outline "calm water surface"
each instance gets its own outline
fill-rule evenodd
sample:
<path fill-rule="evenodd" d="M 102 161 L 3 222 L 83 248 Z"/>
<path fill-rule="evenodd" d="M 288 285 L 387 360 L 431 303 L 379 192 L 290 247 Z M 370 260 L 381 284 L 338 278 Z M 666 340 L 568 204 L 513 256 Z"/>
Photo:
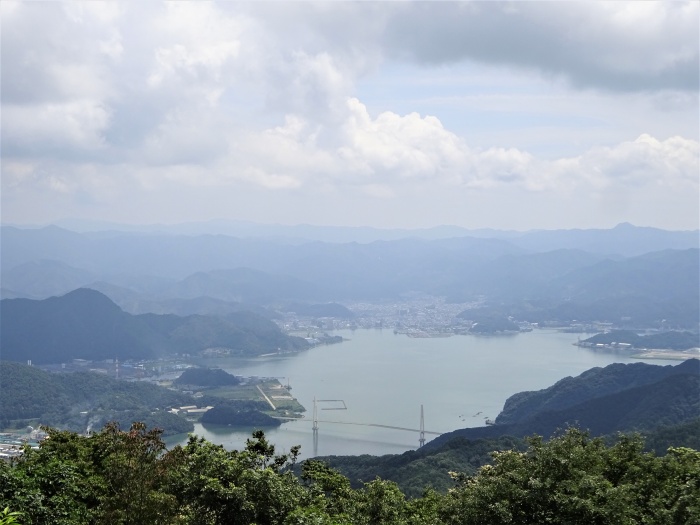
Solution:
<path fill-rule="evenodd" d="M 567 376 L 575 376 L 593 367 L 602 367 L 615 362 L 632 362 L 640 360 L 620 354 L 596 351 L 574 346 L 578 335 L 542 330 L 500 337 L 456 336 L 445 338 L 413 338 L 387 330 L 349 330 L 334 333 L 348 339 L 340 344 L 318 347 L 295 355 L 246 359 L 216 359 L 201 361 L 204 366 L 218 366 L 233 374 L 247 376 L 278 377 L 283 383 L 290 382 L 293 394 L 307 409 L 306 420 L 289 422 L 277 428 L 265 429 L 268 437 L 280 453 L 295 445 L 302 445 L 302 456 L 400 453 L 418 446 L 419 433 L 364 425 L 373 424 L 419 429 L 421 404 L 424 408 L 425 430 L 440 433 L 466 427 L 483 426 L 486 418 L 495 419 L 508 396 L 521 391 L 542 389 Z M 253 429 L 197 425 L 194 432 L 227 448 L 242 448 Z M 314 443 L 311 420 L 314 399 L 343 399 L 348 410 L 326 410 L 338 403 L 319 403 L 319 439 Z M 653 364 L 678 364 L 678 362 L 654 360 Z M 168 442 L 185 442 L 182 437 Z"/>

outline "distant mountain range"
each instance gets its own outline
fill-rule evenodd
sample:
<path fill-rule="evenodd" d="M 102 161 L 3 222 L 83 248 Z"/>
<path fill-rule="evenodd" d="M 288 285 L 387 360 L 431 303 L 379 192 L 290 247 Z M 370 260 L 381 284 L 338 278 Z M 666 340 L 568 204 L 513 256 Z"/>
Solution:
<path fill-rule="evenodd" d="M 395 300 L 415 293 L 446 297 L 451 302 L 470 302 L 479 300 L 521 320 L 596 320 L 617 323 L 627 318 L 629 327 L 665 326 L 671 328 L 697 329 L 700 312 L 700 280 L 697 232 L 669 232 L 624 224 L 610 230 L 569 230 L 504 234 L 491 237 L 460 236 L 430 240 L 411 238 L 365 243 L 294 242 L 279 238 L 238 238 L 226 235 L 183 235 L 110 231 L 79 233 L 52 226 L 40 229 L 2 228 L 2 297 L 42 299 L 81 287 L 98 289 L 130 313 L 227 315 L 244 309 L 270 316 L 282 304 L 307 304 L 337 302 Z"/>
<path fill-rule="evenodd" d="M 334 226 L 265 224 L 243 221 L 215 220 L 168 225 L 129 225 L 99 221 L 89 221 L 72 219 L 55 222 L 57 226 L 77 232 L 86 233 L 121 232 L 196 236 L 201 235 L 224 235 L 247 239 L 258 238 L 273 239 L 296 243 L 304 243 L 314 241 L 338 243 L 368 243 L 378 241 L 391 241 L 410 238 L 429 240 L 463 237 L 506 239 L 521 247 L 536 251 L 546 251 L 562 248 L 568 248 L 600 253 L 635 255 L 666 248 L 681 249 L 699 246 L 698 231 L 667 231 L 654 228 L 633 226 L 628 223 L 622 223 L 611 229 L 585 229 L 524 231 L 485 229 L 468 229 L 456 226 L 445 225 L 421 229 L 384 229 L 368 227 L 342 227 Z"/>
<path fill-rule="evenodd" d="M 89 360 L 118 359 L 147 359 L 182 353 L 196 353 L 211 347 L 222 347 L 231 349 L 233 355 L 254 355 L 307 348 L 308 344 L 301 338 L 285 336 L 272 321 L 251 312 L 237 312 L 224 317 L 159 315 L 154 314 L 132 315 L 123 311 L 105 295 L 91 289 L 79 289 L 65 295 L 44 300 L 8 299 L 0 301 L 0 354 L 4 360 L 25 362 L 30 359 L 36 364 L 66 362 L 77 358 Z"/>

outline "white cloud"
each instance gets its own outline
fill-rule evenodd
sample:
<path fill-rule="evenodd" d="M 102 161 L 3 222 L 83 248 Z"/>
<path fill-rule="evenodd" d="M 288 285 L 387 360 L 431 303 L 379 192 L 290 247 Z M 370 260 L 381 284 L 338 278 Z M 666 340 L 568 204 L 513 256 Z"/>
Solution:
<path fill-rule="evenodd" d="M 62 154 L 73 155 L 77 152 L 88 152 L 103 148 L 105 144 L 103 133 L 109 125 L 110 117 L 110 110 L 98 101 L 81 100 L 79 101 L 38 105 L 8 105 L 3 108 L 2 115 L 3 140 L 11 144 L 25 145 L 34 149 L 33 153 L 41 155 L 39 149 L 43 147 L 56 151 L 57 148 L 65 148 Z"/>
<path fill-rule="evenodd" d="M 214 3 L 171 2 L 166 4 L 165 12 L 155 21 L 154 25 L 160 36 L 168 44 L 157 47 L 154 52 L 155 62 L 154 67 L 148 78 L 149 87 L 158 87 L 178 76 L 180 80 L 216 83 L 222 81 L 229 63 L 233 63 L 239 58 L 243 46 L 242 41 L 250 21 L 242 17 L 224 16 Z"/>
<path fill-rule="evenodd" d="M 542 202 L 579 195 L 582 200 L 653 191 L 667 202 L 698 194 L 698 2 L 504 3 L 261 3 L 24 3 L 2 2 L 2 92 L 3 204 L 14 210 L 46 214 L 55 208 L 49 195 L 58 195 L 54 214 L 71 214 L 70 206 L 110 205 L 118 216 L 125 194 L 168 195 L 176 209 L 195 191 L 221 199 L 217 191 L 279 199 L 279 206 L 305 210 L 315 197 L 322 196 L 329 214 L 335 212 L 333 202 L 370 202 L 374 198 L 398 211 L 411 196 L 432 195 L 436 202 L 423 201 L 434 217 L 444 217 L 440 200 L 490 195 L 495 204 L 507 193 Z M 670 212 L 688 216 L 688 204 L 678 210 Z"/>
<path fill-rule="evenodd" d="M 697 190 L 700 170 L 700 147 L 698 142 L 675 136 L 661 141 L 647 134 L 642 134 L 636 140 L 625 142 L 611 148 L 596 148 L 586 153 L 580 160 L 579 170 L 584 173 L 596 173 L 605 186 L 617 186 L 622 191 L 626 187 L 636 187 L 648 185 L 665 186 L 683 191 Z"/>
<path fill-rule="evenodd" d="M 416 112 L 403 117 L 391 112 L 383 112 L 374 120 L 370 118 L 366 108 L 359 100 L 352 98 L 347 103 L 349 114 L 344 127 L 346 144 L 339 148 L 339 155 L 361 171 L 372 173 L 392 172 L 399 178 L 446 176 L 464 162 L 464 147 L 459 138 L 445 129 L 437 118 L 429 116 L 421 118 Z"/>

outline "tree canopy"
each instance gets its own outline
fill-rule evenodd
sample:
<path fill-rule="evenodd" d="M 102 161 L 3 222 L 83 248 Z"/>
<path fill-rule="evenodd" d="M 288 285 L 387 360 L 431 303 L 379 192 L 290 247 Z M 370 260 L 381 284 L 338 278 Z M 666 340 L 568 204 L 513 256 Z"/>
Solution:
<path fill-rule="evenodd" d="M 408 499 L 395 483 L 376 478 L 354 489 L 347 478 L 321 461 L 306 460 L 298 477 L 292 469 L 298 458 L 299 447 L 278 455 L 261 430 L 254 432 L 243 450 L 229 450 L 192 435 L 187 444 L 166 451 L 159 430 L 149 430 L 140 422 L 125 431 L 112 423 L 91 437 L 49 429 L 49 436 L 36 450 L 28 449 L 13 463 L 0 462 L 0 508 L 8 508 L 24 524 L 224 524 L 293 525 L 390 524 L 403 525 L 434 524 L 623 524 L 627 523 L 700 524 L 700 452 L 689 448 L 671 448 L 663 458 L 644 451 L 641 437 L 621 435 L 612 446 L 573 427 L 546 441 L 537 436 L 529 438 L 526 450 L 495 451 L 492 463 L 481 467 L 474 475 L 451 473 L 455 486 L 443 494 L 428 489 L 421 496 Z"/>

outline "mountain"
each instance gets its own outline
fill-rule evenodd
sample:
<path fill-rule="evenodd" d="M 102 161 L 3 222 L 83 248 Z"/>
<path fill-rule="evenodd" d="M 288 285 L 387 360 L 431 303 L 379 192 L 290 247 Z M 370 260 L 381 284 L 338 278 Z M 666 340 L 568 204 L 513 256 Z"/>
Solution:
<path fill-rule="evenodd" d="M 282 350 L 299 350 L 308 346 L 303 339 L 285 336 L 274 323 L 251 312 L 237 312 L 226 317 L 158 315 L 154 314 L 132 315 L 125 312 L 103 294 L 90 289 L 79 289 L 65 295 L 44 300 L 10 299 L 0 301 L 0 322 L 2 359 L 21 361 L 31 360 L 36 363 L 59 363 L 78 358 L 91 360 L 110 359 L 138 359 L 155 358 L 180 352 L 195 353 L 210 347 L 226 347 L 236 354 L 254 355 Z"/>
<path fill-rule="evenodd" d="M 1 276 L 3 287 L 12 290 L 22 291 L 25 297 L 42 299 L 51 296 L 64 294 L 75 289 L 82 287 L 96 279 L 96 275 L 89 271 L 71 266 L 59 261 L 42 259 L 23 263 L 7 270 L 3 265 Z"/>
<path fill-rule="evenodd" d="M 490 260 L 482 261 L 477 265 L 459 274 L 455 273 L 455 278 L 445 291 L 452 300 L 462 302 L 476 295 L 486 295 L 492 300 L 504 300 L 509 301 L 554 296 L 560 299 L 559 288 L 550 286 L 553 280 L 568 282 L 569 276 L 576 272 L 608 260 L 603 255 L 589 253 L 574 249 L 559 249 L 551 251 L 538 253 L 517 253 L 505 254 Z"/>
<path fill-rule="evenodd" d="M 97 430 L 109 421 L 116 420 L 127 427 L 134 421 L 145 421 L 165 429 L 167 434 L 192 431 L 192 424 L 165 411 L 167 408 L 192 404 L 192 397 L 146 382 L 136 382 L 120 381 L 95 372 L 51 373 L 19 363 L 0 361 L 0 428 L 15 427 L 20 423 L 36 425 L 35 420 L 42 424 L 84 432 L 89 426 Z"/>
<path fill-rule="evenodd" d="M 237 385 L 241 383 L 241 379 L 234 376 L 221 369 L 211 368 L 188 368 L 176 379 L 173 381 L 173 385 L 181 386 L 186 385 L 209 387 L 225 386 L 232 385 Z"/>
<path fill-rule="evenodd" d="M 512 316 L 519 320 L 539 323 L 552 322 L 567 324 L 574 321 L 588 323 L 606 321 L 629 329 L 653 327 L 665 329 L 682 329 L 697 330 L 700 317 L 700 251 L 696 249 L 683 250 L 666 250 L 620 260 L 605 259 L 575 267 L 570 264 L 572 260 L 567 253 L 563 258 L 569 265 L 568 271 L 565 264 L 557 265 L 551 262 L 562 257 L 563 252 L 557 252 L 548 258 L 549 254 L 525 255 L 513 258 L 509 265 L 512 271 L 503 271 L 503 259 L 490 262 L 490 268 L 472 274 L 484 278 L 481 290 L 485 297 L 484 308 L 491 311 L 491 315 Z M 449 297 L 459 303 L 469 297 L 473 289 L 455 286 Z M 518 267 L 519 261 L 523 263 L 523 270 Z M 474 315 L 467 311 L 464 316 Z"/>
<path fill-rule="evenodd" d="M 519 235 L 519 232 L 493 230 L 489 229 L 469 230 L 461 227 L 445 225 L 422 229 L 386 229 L 370 227 L 356 227 L 324 226 L 304 224 L 292 225 L 270 224 L 218 219 L 169 225 L 158 224 L 142 225 L 130 225 L 100 221 L 89 221 L 73 219 L 66 219 L 55 222 L 57 226 L 70 230 L 83 233 L 93 232 L 118 231 L 140 233 L 156 233 L 176 235 L 201 235 L 206 234 L 225 235 L 243 238 L 264 238 L 282 240 L 293 243 L 298 243 L 318 241 L 333 243 L 345 243 L 350 242 L 367 243 L 381 240 L 385 241 L 409 238 L 434 239 L 463 236 L 486 237 L 503 237 Z"/>
<path fill-rule="evenodd" d="M 507 399 L 501 412 L 496 419 L 496 424 L 504 424 L 521 422 L 541 412 L 566 409 L 589 400 L 617 393 L 625 390 L 655 383 L 671 376 L 693 374 L 698 375 L 699 360 L 689 360 L 675 366 L 661 366 L 642 363 L 615 363 L 602 368 L 598 367 L 586 371 L 576 377 L 566 377 L 555 384 L 543 390 L 517 393 Z"/>
<path fill-rule="evenodd" d="M 236 310 L 229 305 L 239 303 L 269 306 L 283 302 L 312 303 L 395 300 L 414 293 L 446 297 L 450 302 L 481 302 L 510 310 L 499 313 L 534 322 L 575 320 L 627 323 L 627 327 L 663 326 L 696 330 L 700 316 L 699 248 L 669 249 L 684 244 L 675 240 L 679 232 L 648 231 L 623 225 L 613 230 L 587 231 L 586 235 L 616 239 L 650 237 L 647 248 L 665 248 L 638 256 L 610 255 L 570 247 L 569 234 L 579 239 L 583 232 L 546 233 L 564 247 L 542 252 L 516 244 L 514 235 L 501 238 L 454 237 L 431 240 L 412 238 L 366 243 L 291 243 L 274 239 L 244 239 L 221 235 L 177 235 L 158 233 L 103 232 L 79 234 L 55 227 L 32 230 L 2 227 L 2 275 L 26 275 L 3 285 L 6 296 L 36 296 L 41 270 L 28 271 L 42 260 L 50 260 L 52 265 L 67 265 L 41 288 L 45 293 L 85 279 L 69 275 L 68 268 L 81 269 L 96 277 L 94 286 L 110 294 L 123 307 L 134 313 L 143 312 L 150 303 L 156 312 L 209 313 L 217 306 L 213 303 L 200 307 L 166 305 L 168 300 L 208 298 L 223 301 L 222 312 Z"/>
<path fill-rule="evenodd" d="M 292 277 L 281 275 L 274 275 L 261 271 L 248 268 L 235 268 L 196 273 L 182 280 L 163 291 L 163 295 L 171 297 L 192 299 L 202 297 L 207 297 L 228 302 L 242 302 L 256 304 L 264 304 L 276 301 L 295 298 L 308 300 L 324 295 L 313 282 L 308 282 Z"/>
<path fill-rule="evenodd" d="M 339 319 L 351 319 L 355 317 L 354 313 L 343 305 L 337 303 L 307 304 L 292 303 L 287 305 L 282 308 L 284 311 L 297 313 L 297 315 L 313 317 L 333 317 Z"/>
<path fill-rule="evenodd" d="M 151 329 L 143 320 L 125 313 L 104 295 L 91 290 L 80 289 L 61 296 L 43 300 L 9 299 L 0 301 L 0 328 L 2 336 L 0 343 L 3 360 L 25 361 L 30 359 L 36 363 L 63 362 L 76 358 L 89 359 L 105 359 L 152 358 L 165 353 L 167 349 L 167 338 Z"/>
<path fill-rule="evenodd" d="M 604 333 L 597 334 L 580 342 L 581 346 L 594 346 L 598 344 L 613 345 L 628 344 L 630 348 L 645 349 L 662 349 L 685 350 L 696 348 L 700 348 L 700 334 L 683 331 L 675 331 L 659 333 L 647 335 L 640 335 L 633 331 L 619 330 L 615 330 Z"/>
<path fill-rule="evenodd" d="M 676 425 L 700 417 L 700 360 L 690 359 L 674 367 L 615 365 L 587 372 L 576 378 L 568 378 L 541 392 L 516 394 L 506 402 L 503 416 L 499 414 L 496 425 L 485 427 L 460 429 L 440 436 L 425 446 L 436 447 L 458 436 L 470 439 L 492 438 L 504 435 L 522 437 L 533 434 L 548 436 L 569 425 L 575 425 L 588 430 L 594 435 L 603 435 L 621 431 L 649 430 L 662 425 Z"/>
<path fill-rule="evenodd" d="M 669 249 L 682 250 L 694 248 L 700 248 L 700 236 L 698 230 L 692 231 L 670 231 L 647 227 L 639 227 L 624 222 L 611 229 L 565 230 L 555 230 L 526 232 L 521 236 L 511 239 L 512 243 L 524 249 L 535 251 L 548 251 L 558 249 L 577 249 L 592 253 L 615 255 L 629 257 L 641 255 L 645 253 Z"/>
<path fill-rule="evenodd" d="M 130 225 L 97 221 L 67 219 L 55 223 L 59 227 L 76 232 L 121 232 L 196 236 L 206 234 L 223 235 L 244 238 L 262 238 L 282 240 L 295 243 L 301 243 L 317 241 L 335 243 L 389 241 L 409 238 L 431 240 L 459 237 L 506 239 L 523 248 L 534 251 L 549 251 L 562 248 L 583 250 L 588 252 L 629 256 L 666 249 L 700 248 L 698 231 L 668 231 L 622 223 L 610 229 L 515 231 L 484 229 L 472 230 L 456 226 L 444 225 L 422 229 L 385 229 L 366 227 L 321 226 L 304 224 L 290 225 L 256 223 L 247 221 L 215 220 L 167 225 L 160 224 L 142 225 Z"/>
<path fill-rule="evenodd" d="M 552 279 L 548 286 L 547 294 L 557 293 L 570 300 L 585 302 L 611 297 L 646 297 L 660 300 L 695 297 L 700 289 L 700 252 L 697 248 L 685 250 L 667 250 L 649 253 L 639 256 L 621 260 L 605 260 L 578 268 L 562 276 Z"/>
<path fill-rule="evenodd" d="M 593 368 L 574 378 L 568 377 L 539 392 L 521 392 L 510 397 L 497 420 L 498 424 L 492 426 L 459 430 L 440 436 L 419 449 L 399 454 L 380 456 L 331 456 L 316 458 L 345 474 L 356 488 L 362 486 L 362 482 L 379 477 L 396 482 L 407 495 L 417 497 L 422 496 L 427 486 L 444 493 L 456 485 L 449 472 L 458 472 L 473 476 L 481 466 L 494 462 L 492 452 L 506 450 L 524 451 L 527 447 L 525 437 L 535 434 L 550 438 L 571 424 L 610 441 L 621 431 L 642 431 L 647 449 L 663 456 L 670 446 L 699 448 L 700 444 L 700 361 L 693 359 L 674 366 L 659 366 L 640 363 L 611 365 L 604 368 Z"/>

